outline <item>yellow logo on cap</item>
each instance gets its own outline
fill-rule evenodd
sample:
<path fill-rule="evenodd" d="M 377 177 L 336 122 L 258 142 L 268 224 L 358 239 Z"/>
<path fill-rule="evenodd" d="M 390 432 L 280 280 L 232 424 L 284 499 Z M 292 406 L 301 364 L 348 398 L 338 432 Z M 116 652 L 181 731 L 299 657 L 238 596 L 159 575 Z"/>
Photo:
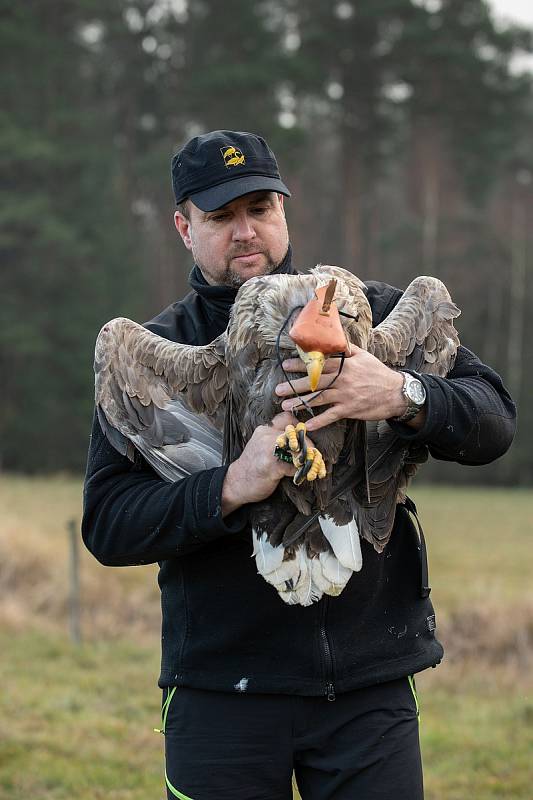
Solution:
<path fill-rule="evenodd" d="M 245 164 L 245 158 L 241 151 L 231 146 L 223 148 L 220 148 L 225 165 L 227 168 Z"/>

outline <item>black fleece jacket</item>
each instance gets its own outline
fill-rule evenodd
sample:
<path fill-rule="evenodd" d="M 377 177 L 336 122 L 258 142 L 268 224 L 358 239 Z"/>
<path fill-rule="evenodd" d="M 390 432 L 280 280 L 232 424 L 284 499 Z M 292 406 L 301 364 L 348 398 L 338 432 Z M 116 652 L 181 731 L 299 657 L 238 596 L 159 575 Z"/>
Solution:
<path fill-rule="evenodd" d="M 287 606 L 256 571 L 245 506 L 224 519 L 221 515 L 221 492 L 227 466 L 202 471 L 173 484 L 163 482 L 140 456 L 134 464 L 113 449 L 95 419 L 90 443 L 84 494 L 83 538 L 89 550 L 104 565 L 121 566 L 160 562 L 159 583 L 162 595 L 162 661 L 159 685 L 181 685 L 213 690 L 258 692 L 315 695 L 341 692 L 415 673 L 441 661 L 443 650 L 435 635 L 435 615 L 430 600 L 421 589 L 424 552 L 407 508 L 398 505 L 394 529 L 385 552 L 379 556 L 366 541 L 362 541 L 363 569 L 354 574 L 339 598 L 324 597 L 311 607 Z M 399 423 L 393 423 L 399 435 L 417 445 L 425 445 L 434 457 L 471 465 L 488 463 L 507 451 L 514 434 L 515 408 L 498 375 L 464 347 L 460 347 L 454 368 L 447 378 L 421 376 L 427 391 L 427 419 L 419 432 Z M 169 339 L 202 346 L 224 331 L 235 292 L 206 284 L 197 268 L 191 275 L 193 291 L 152 320 L 146 327 Z M 370 282 L 366 285 L 375 325 L 385 318 L 401 296 L 401 291 L 382 283 Z M 290 256 L 279 271 L 291 272 Z"/>

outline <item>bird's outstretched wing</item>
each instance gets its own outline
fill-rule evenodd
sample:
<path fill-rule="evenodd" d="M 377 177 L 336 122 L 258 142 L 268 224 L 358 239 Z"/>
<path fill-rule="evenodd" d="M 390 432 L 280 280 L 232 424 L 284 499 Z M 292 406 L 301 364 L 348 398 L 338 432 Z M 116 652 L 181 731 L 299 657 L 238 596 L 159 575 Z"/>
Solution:
<path fill-rule="evenodd" d="M 436 278 L 420 276 L 411 283 L 394 309 L 384 321 L 371 331 L 368 348 L 377 358 L 391 367 L 403 368 L 444 377 L 453 366 L 460 341 L 452 322 L 460 313 L 442 282 Z M 386 421 L 367 423 L 368 462 L 370 497 L 360 496 L 358 519 L 361 535 L 369 540 L 380 553 L 388 542 L 393 525 L 397 502 L 403 502 L 409 478 L 416 472 L 417 464 L 427 459 L 427 448 L 417 445 L 415 449 L 398 436 Z"/>
<path fill-rule="evenodd" d="M 368 348 L 379 360 L 392 367 L 406 367 L 420 372 L 437 375 L 444 377 L 453 366 L 459 342 L 458 336 L 453 324 L 453 319 L 459 316 L 460 310 L 452 301 L 445 285 L 436 277 L 420 276 L 412 281 L 389 316 L 371 331 Z"/>
<path fill-rule="evenodd" d="M 165 480 L 173 481 L 198 470 L 221 465 L 222 436 L 219 430 L 222 426 L 225 399 L 227 394 L 227 375 L 224 334 L 208 345 L 198 347 L 167 341 L 127 318 L 117 318 L 105 324 L 98 335 L 95 351 L 95 399 L 99 421 L 106 436 L 117 450 L 133 460 L 135 447 Z"/>

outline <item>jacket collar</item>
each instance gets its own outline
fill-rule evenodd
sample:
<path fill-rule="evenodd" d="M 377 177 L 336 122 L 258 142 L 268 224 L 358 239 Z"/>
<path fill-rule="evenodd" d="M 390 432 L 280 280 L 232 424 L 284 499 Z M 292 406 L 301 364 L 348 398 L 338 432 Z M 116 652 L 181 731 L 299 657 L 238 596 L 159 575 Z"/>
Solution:
<path fill-rule="evenodd" d="M 227 324 L 230 312 L 235 300 L 238 288 L 227 286 L 210 285 L 205 279 L 199 267 L 195 264 L 189 276 L 189 282 L 193 290 L 199 295 L 206 314 L 213 322 L 223 323 L 224 329 Z M 272 274 L 296 274 L 297 270 L 292 266 L 292 251 L 290 244 L 283 260 Z"/>

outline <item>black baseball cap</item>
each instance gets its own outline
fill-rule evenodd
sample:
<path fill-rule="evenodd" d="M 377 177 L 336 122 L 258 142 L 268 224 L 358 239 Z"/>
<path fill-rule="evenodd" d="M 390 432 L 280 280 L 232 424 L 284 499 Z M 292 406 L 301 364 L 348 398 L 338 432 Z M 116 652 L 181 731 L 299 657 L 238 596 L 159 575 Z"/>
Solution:
<path fill-rule="evenodd" d="M 263 138 L 253 133 L 219 130 L 194 137 L 183 146 L 172 158 L 172 184 L 177 205 L 189 197 L 197 207 L 206 212 L 213 211 L 247 193 L 261 190 L 278 192 L 290 197 L 290 192 L 281 179 L 275 156 Z"/>

